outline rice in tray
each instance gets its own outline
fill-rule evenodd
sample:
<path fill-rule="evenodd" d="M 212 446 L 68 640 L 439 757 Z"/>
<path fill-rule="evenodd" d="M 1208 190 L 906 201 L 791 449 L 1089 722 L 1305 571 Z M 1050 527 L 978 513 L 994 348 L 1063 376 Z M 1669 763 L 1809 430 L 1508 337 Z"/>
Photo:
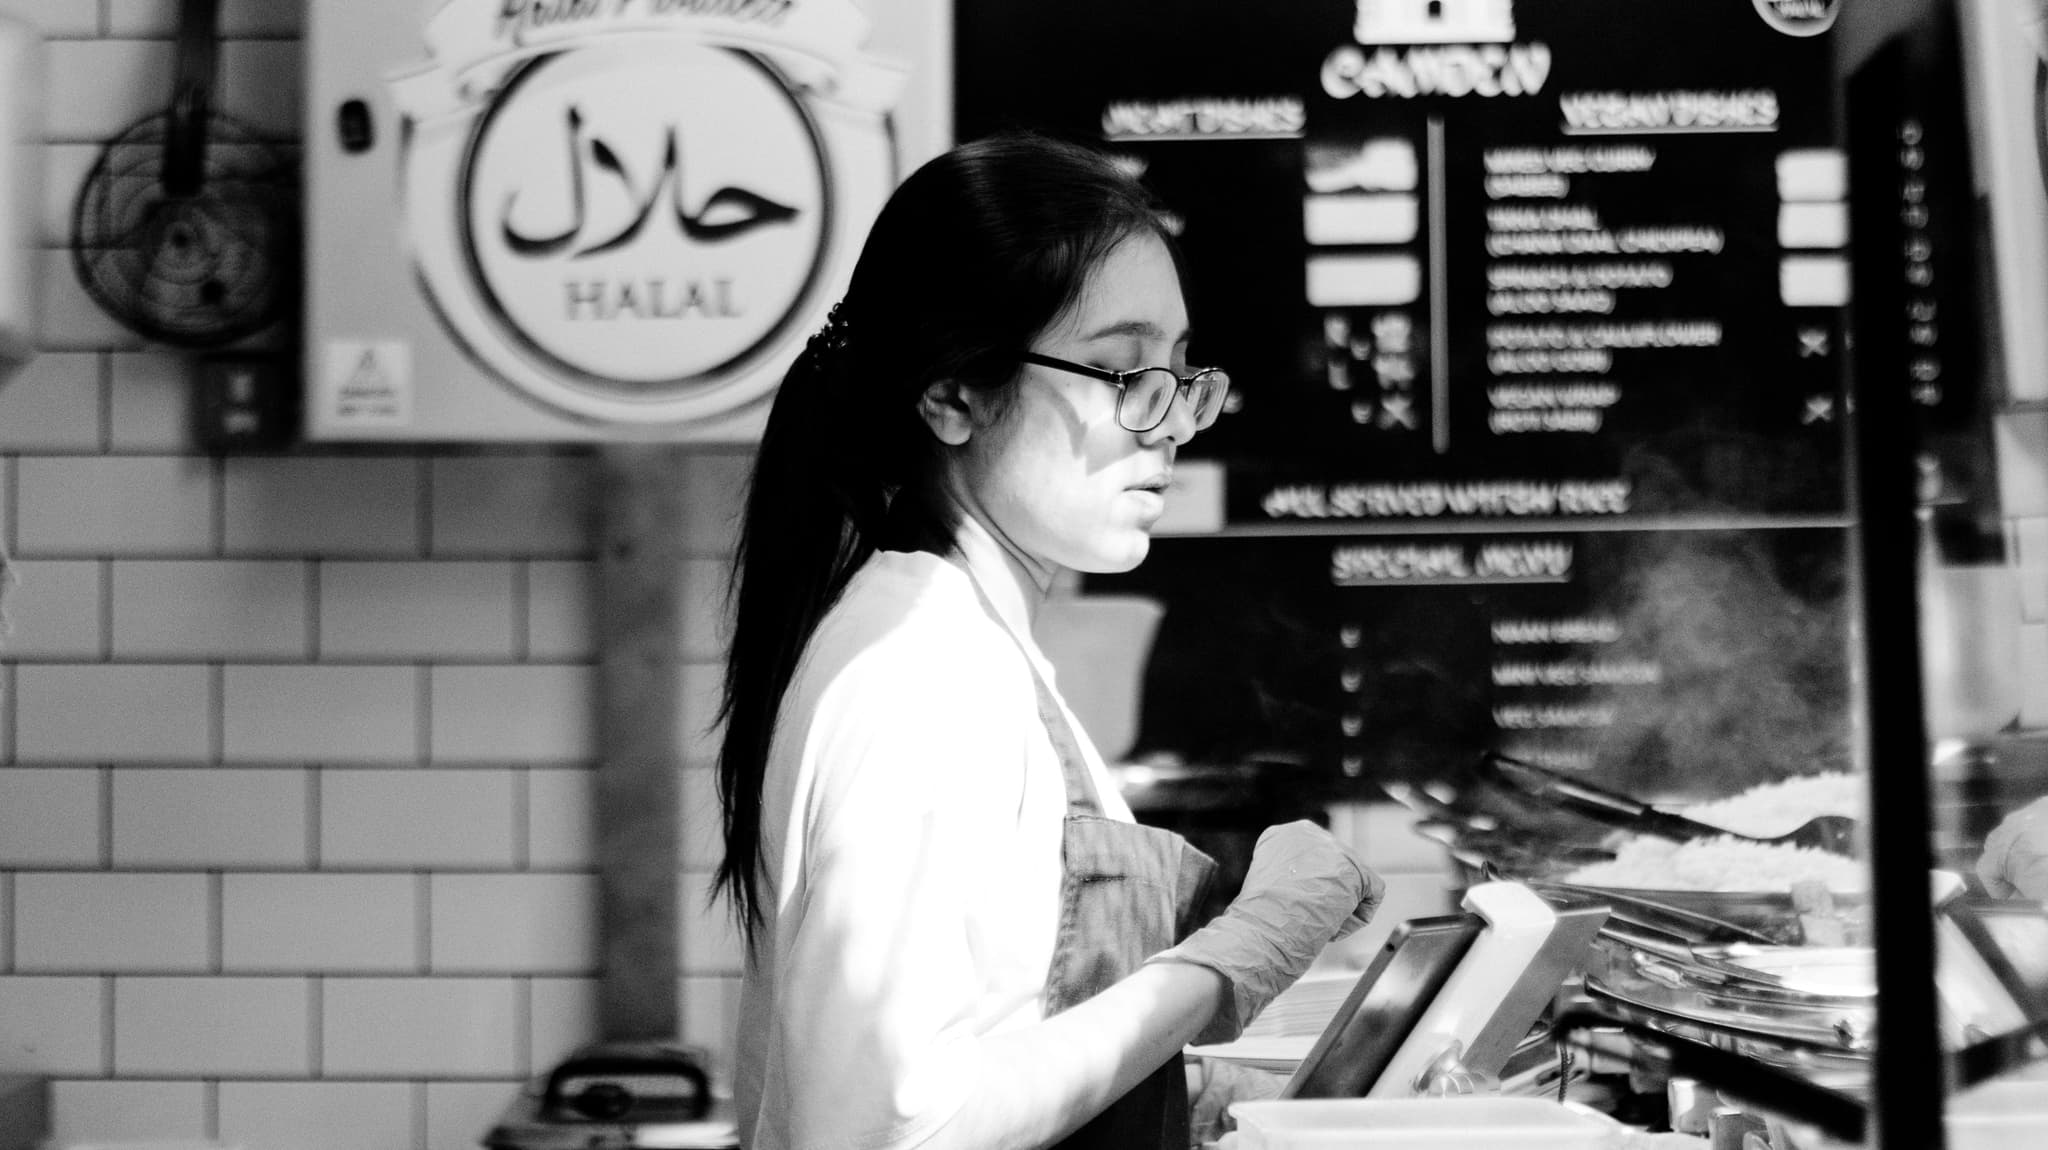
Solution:
<path fill-rule="evenodd" d="M 1567 874 L 1566 881 L 1581 885 L 1635 889 L 1731 892 L 1789 892 L 1795 882 L 1818 880 L 1835 892 L 1858 892 L 1867 888 L 1867 871 L 1861 862 L 1822 850 L 1720 837 L 1702 839 L 1682 844 L 1649 836 L 1633 836 L 1620 847 L 1614 859 L 1581 867 Z"/>
<path fill-rule="evenodd" d="M 1861 818 L 1867 803 L 1867 782 L 1857 773 L 1839 772 L 1789 778 L 1755 787 L 1729 798 L 1677 808 L 1686 817 L 1743 835 L 1766 837 L 1787 833 L 1816 816 L 1828 814 Z"/>

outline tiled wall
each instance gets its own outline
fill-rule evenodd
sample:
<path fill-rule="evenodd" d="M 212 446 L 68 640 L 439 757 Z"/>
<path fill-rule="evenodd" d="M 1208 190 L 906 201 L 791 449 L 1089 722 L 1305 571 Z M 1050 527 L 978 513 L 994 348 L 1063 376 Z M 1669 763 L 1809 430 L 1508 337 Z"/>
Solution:
<path fill-rule="evenodd" d="M 570 450 L 316 451 L 210 458 L 190 440 L 185 357 L 145 344 L 99 313 L 74 283 L 65 255 L 70 202 L 100 143 L 165 100 L 177 0 L 0 0 L 0 11 L 42 29 L 48 73 L 41 354 L 0 388 L 0 535 L 20 564 L 10 634 L 0 638 L 0 1072 L 50 1076 L 59 1144 L 158 1137 L 213 1138 L 259 1150 L 457 1150 L 471 1147 L 522 1082 L 595 1033 L 590 700 L 591 456 Z M 739 962 L 729 928 L 701 908 L 715 852 L 708 746 L 686 734 L 679 998 L 682 1034 L 728 1065 Z M 715 605 L 744 455 L 703 452 L 687 472 L 682 711 L 687 731 L 707 717 L 716 679 Z M 223 0 L 225 110 L 275 131 L 297 130 L 302 0 Z"/>

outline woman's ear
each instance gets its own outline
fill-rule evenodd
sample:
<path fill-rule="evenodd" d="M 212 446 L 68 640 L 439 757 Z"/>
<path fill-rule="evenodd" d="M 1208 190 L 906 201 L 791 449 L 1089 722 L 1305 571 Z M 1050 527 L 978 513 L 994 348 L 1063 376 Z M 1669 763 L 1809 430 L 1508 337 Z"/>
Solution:
<path fill-rule="evenodd" d="M 918 410 L 921 417 L 936 437 L 943 443 L 953 446 L 963 445 L 969 440 L 975 427 L 975 421 L 967 386 L 954 379 L 944 379 L 929 384 L 918 399 Z"/>

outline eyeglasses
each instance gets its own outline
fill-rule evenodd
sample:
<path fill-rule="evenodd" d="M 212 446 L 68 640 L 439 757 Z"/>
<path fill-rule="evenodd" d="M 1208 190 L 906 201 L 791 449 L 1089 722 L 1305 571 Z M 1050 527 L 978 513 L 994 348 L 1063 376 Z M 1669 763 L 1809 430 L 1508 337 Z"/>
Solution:
<path fill-rule="evenodd" d="M 1183 395 L 1192 409 L 1197 432 L 1212 426 L 1222 412 L 1229 389 L 1229 373 L 1219 368 L 1197 368 L 1184 376 L 1166 367 L 1148 367 L 1125 371 L 1102 369 L 1033 352 L 1023 352 L 1019 358 L 1025 362 L 1071 372 L 1113 384 L 1120 390 L 1116 412 L 1118 425 L 1137 434 L 1152 431 L 1165 421 L 1176 394 Z"/>

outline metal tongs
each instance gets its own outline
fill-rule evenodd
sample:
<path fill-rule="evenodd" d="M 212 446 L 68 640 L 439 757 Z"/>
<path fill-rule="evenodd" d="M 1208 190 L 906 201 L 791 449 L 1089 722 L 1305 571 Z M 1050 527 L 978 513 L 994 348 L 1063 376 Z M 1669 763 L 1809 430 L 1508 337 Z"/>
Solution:
<path fill-rule="evenodd" d="M 1856 833 L 1855 819 L 1839 815 L 1819 815 L 1784 835 L 1767 837 L 1742 834 L 1663 811 L 1625 795 L 1598 787 L 1565 774 L 1491 750 L 1482 755 L 1478 771 L 1484 778 L 1521 793 L 1621 829 L 1682 842 L 1711 837 L 1726 837 L 1771 844 L 1786 844 L 1853 856 Z"/>

